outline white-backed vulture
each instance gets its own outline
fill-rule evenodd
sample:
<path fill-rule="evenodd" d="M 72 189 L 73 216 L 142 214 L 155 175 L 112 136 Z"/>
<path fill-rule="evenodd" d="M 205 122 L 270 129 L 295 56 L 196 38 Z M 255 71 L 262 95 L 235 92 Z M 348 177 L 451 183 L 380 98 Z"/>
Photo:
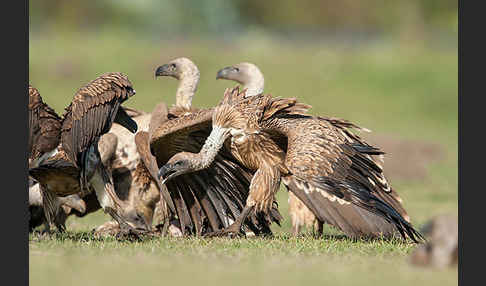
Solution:
<path fill-rule="evenodd" d="M 262 94 L 264 89 L 264 82 L 263 75 L 256 65 L 249 63 L 240 63 L 236 65 L 223 68 L 217 72 L 217 78 L 232 80 L 244 85 L 244 88 L 248 88 L 245 97 Z M 309 228 L 312 227 L 317 230 L 317 234 L 322 235 L 323 225 L 324 222 L 319 220 L 311 210 L 296 196 L 290 192 L 289 195 L 289 212 L 292 223 L 293 234 L 296 235 L 300 232 L 300 228 L 305 225 Z M 345 120 L 334 118 L 317 116 L 319 119 L 324 120 L 335 127 L 337 132 L 346 133 L 348 129 L 355 129 L 359 131 L 371 132 L 368 129 L 360 127 Z M 395 197 L 394 205 L 397 205 L 401 215 L 409 222 L 409 216 L 400 204 L 402 200 L 393 189 L 390 194 Z M 369 159 L 375 161 L 379 164 L 383 162 L 383 155 L 381 154 L 374 158 L 372 155 L 364 155 Z M 344 136 L 348 143 L 353 143 L 354 137 Z M 353 218 L 343 217 L 344 220 Z"/>
<path fill-rule="evenodd" d="M 137 125 L 127 114 L 124 109 L 120 108 L 122 103 L 135 94 L 135 90 L 126 76 L 120 73 L 105 73 L 81 88 L 75 94 L 72 102 L 66 109 L 63 115 L 60 137 L 61 142 L 55 153 L 36 167 L 29 170 L 29 174 L 40 183 L 42 189 L 44 209 L 47 220 L 51 223 L 56 215 L 55 200 L 56 196 L 64 196 L 79 193 L 83 196 L 93 189 L 103 210 L 108 213 L 126 229 L 140 229 L 145 230 L 149 228 L 136 212 L 127 210 L 122 202 L 117 196 L 114 190 L 112 177 L 101 162 L 98 146 L 100 136 L 108 132 L 115 121 L 134 133 L 137 129 Z"/>
<path fill-rule="evenodd" d="M 217 73 L 216 79 L 223 79 L 235 81 L 243 85 L 243 89 L 246 89 L 246 97 L 262 94 L 264 90 L 264 78 L 263 74 L 258 67 L 254 64 L 246 62 L 242 62 L 237 64 L 220 69 Z M 317 232 L 318 235 L 322 235 L 323 229 L 323 222 L 318 220 L 312 211 L 306 207 L 304 203 L 297 198 L 293 193 L 289 192 L 289 196 L 288 200 L 289 206 L 289 213 L 292 225 L 292 231 L 294 236 L 298 235 L 302 226 L 306 226 L 308 229 L 312 229 Z"/>
<path fill-rule="evenodd" d="M 173 199 L 182 234 L 191 233 L 199 235 L 218 231 L 230 225 L 240 214 L 248 194 L 249 185 L 252 174 L 248 169 L 244 167 L 228 152 L 222 152 L 216 156 L 213 164 L 207 169 L 171 180 L 166 186 Z M 168 120 L 157 126 L 150 136 L 150 150 L 156 160 L 156 169 L 149 172 L 152 173 L 165 164 L 170 157 L 180 151 L 198 152 L 211 130 L 211 121 L 213 109 L 199 109 L 191 107 L 191 100 L 196 90 L 199 79 L 199 72 L 195 64 L 187 58 L 179 58 L 157 68 L 155 76 L 172 76 L 180 81 L 176 96 L 176 105 L 168 110 Z M 260 213 L 252 215 L 245 226 L 246 230 L 257 234 L 271 234 L 269 226 L 272 221 L 278 222 L 281 218 L 276 205 L 272 204 L 270 212 L 266 215 Z"/>
<path fill-rule="evenodd" d="M 382 151 L 367 144 L 354 134 L 346 130 L 337 130 L 336 126 L 325 120 L 305 114 L 311 106 L 300 103 L 295 99 L 281 99 L 262 94 L 245 98 L 245 94 L 236 89 L 226 91 L 223 99 L 212 115 L 212 130 L 199 153 L 181 152 L 172 156 L 160 170 L 159 174 L 165 182 L 180 175 L 202 170 L 208 167 L 219 152 L 229 150 L 245 167 L 256 171 L 251 181 L 250 192 L 244 209 L 233 225 L 226 229 L 222 233 L 239 233 L 246 216 L 254 210 L 268 211 L 269 203 L 276 192 L 281 180 L 320 220 L 335 226 L 351 237 L 391 237 L 398 233 L 406 240 L 407 236 L 415 242 L 422 237 L 400 213 L 403 208 L 390 193 L 391 189 L 383 175 L 383 169 L 367 156 L 382 154 Z"/>

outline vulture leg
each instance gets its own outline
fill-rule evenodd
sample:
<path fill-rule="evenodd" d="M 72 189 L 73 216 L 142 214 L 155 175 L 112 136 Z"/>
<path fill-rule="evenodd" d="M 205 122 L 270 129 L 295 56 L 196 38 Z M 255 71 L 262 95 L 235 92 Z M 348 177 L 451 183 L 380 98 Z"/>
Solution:
<path fill-rule="evenodd" d="M 40 188 L 42 197 L 42 201 L 44 212 L 46 218 L 45 231 L 50 234 L 50 229 L 53 224 L 60 232 L 64 232 L 66 228 L 64 223 L 65 221 L 60 220 L 56 219 L 61 211 L 61 202 L 57 196 L 49 190 L 47 186 L 40 185 Z"/>
<path fill-rule="evenodd" d="M 322 237 L 323 233 L 323 225 L 324 223 L 322 221 L 318 220 L 316 220 L 315 224 L 317 225 L 316 236 L 318 237 Z"/>
<path fill-rule="evenodd" d="M 249 195 L 244 208 L 233 224 L 223 230 L 209 234 L 209 236 L 243 235 L 246 233 L 242 230 L 242 226 L 251 211 L 261 211 L 266 214 L 270 212 L 274 199 L 275 195 L 279 188 L 280 184 L 280 172 L 278 166 L 269 166 L 264 163 L 255 173 L 251 181 L 250 186 Z"/>
<path fill-rule="evenodd" d="M 98 200 L 105 213 L 108 213 L 113 219 L 119 223 L 121 229 L 125 228 L 129 228 L 129 225 L 127 224 L 119 213 L 119 211 L 117 211 L 121 209 L 121 204 L 116 195 L 114 189 L 113 181 L 112 177 L 102 164 L 99 164 L 90 180 L 91 185 L 95 191 Z"/>
<path fill-rule="evenodd" d="M 249 205 L 245 206 L 243 210 L 234 223 L 222 230 L 210 233 L 207 234 L 206 237 L 217 237 L 228 236 L 232 237 L 233 236 L 244 236 L 246 233 L 242 230 L 242 226 L 244 222 L 250 213 L 254 208 L 254 206 L 247 206 Z"/>

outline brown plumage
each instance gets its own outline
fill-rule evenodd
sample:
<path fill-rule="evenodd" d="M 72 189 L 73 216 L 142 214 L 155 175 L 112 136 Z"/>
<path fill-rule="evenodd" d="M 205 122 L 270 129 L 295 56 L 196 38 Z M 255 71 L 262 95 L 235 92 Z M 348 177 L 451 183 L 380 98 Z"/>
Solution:
<path fill-rule="evenodd" d="M 125 101 L 135 93 L 127 77 L 120 73 L 105 73 L 78 90 L 71 104 L 67 107 L 63 117 L 60 137 L 61 141 L 56 153 L 37 167 L 29 169 L 29 174 L 39 182 L 43 191 L 44 210 L 48 221 L 51 223 L 56 214 L 55 201 L 57 196 L 65 196 L 81 192 L 81 196 L 91 192 L 89 188 L 93 188 L 103 209 L 120 222 L 128 226 L 130 219 L 122 208 L 121 203 L 114 190 L 111 175 L 101 162 L 98 146 L 100 136 L 108 132 L 115 121 L 131 131 L 136 133 L 137 125 L 120 106 Z M 137 227 L 137 221 L 131 224 Z"/>
<path fill-rule="evenodd" d="M 29 161 L 39 159 L 44 154 L 56 148 L 59 144 L 60 139 L 59 136 L 61 128 L 61 124 L 62 120 L 53 109 L 43 102 L 42 98 L 38 90 L 30 85 L 29 86 L 29 102 L 28 106 L 29 114 L 29 139 L 28 143 Z"/>
<path fill-rule="evenodd" d="M 216 156 L 215 163 L 205 170 L 175 179 L 166 184 L 173 199 L 182 233 L 194 233 L 198 235 L 210 232 L 218 231 L 232 223 L 242 210 L 247 195 L 249 182 L 252 174 L 245 168 L 228 152 L 223 152 Z M 168 111 L 168 121 L 158 126 L 150 137 L 150 147 L 159 167 L 164 165 L 171 156 L 181 151 L 188 151 L 195 152 L 201 148 L 206 137 L 210 134 L 213 109 L 199 109 L 191 107 L 190 102 L 195 92 L 199 78 L 199 72 L 193 63 L 185 58 L 180 58 L 157 68 L 156 75 L 172 76 L 180 80 L 177 96 L 176 105 Z M 270 233 L 269 223 L 273 220 L 278 222 L 281 218 L 274 204 L 270 215 L 266 217 L 260 214 L 252 216 L 247 228 L 256 234 L 265 233 Z"/>
<path fill-rule="evenodd" d="M 59 204 L 54 220 L 54 224 L 59 228 L 65 230 L 65 220 L 71 215 L 82 217 L 101 208 L 95 193 L 91 193 L 81 198 L 79 194 L 74 194 L 63 197 L 57 197 L 55 203 Z M 36 182 L 37 181 L 29 180 L 33 182 L 29 186 L 29 231 L 33 231 L 37 226 L 47 223 L 44 213 L 43 206 L 43 197 L 41 191 L 41 185 Z M 109 168 L 114 158 L 118 140 L 116 135 L 112 133 L 107 133 L 100 137 L 98 145 L 102 164 Z M 78 189 L 78 184 L 74 184 L 73 188 Z M 46 229 L 49 230 L 49 226 L 46 224 Z"/>
<path fill-rule="evenodd" d="M 78 167 L 83 164 L 89 147 L 96 138 L 109 131 L 114 121 L 123 122 L 129 117 L 123 108 L 119 108 L 122 103 L 135 94 L 131 84 L 127 77 L 120 73 L 107 73 L 100 76 L 79 89 L 75 95 L 73 101 L 65 110 L 61 136 L 63 149 L 73 164 Z M 137 127 L 130 124 L 124 124 L 128 129 Z"/>
<path fill-rule="evenodd" d="M 223 79 L 232 80 L 244 85 L 246 90 L 245 97 L 259 95 L 263 93 L 264 85 L 264 80 L 263 75 L 256 65 L 249 63 L 239 63 L 239 64 L 221 69 L 217 74 L 217 79 Z M 322 221 L 315 217 L 314 213 L 296 196 L 289 193 L 289 210 L 293 228 L 294 234 L 298 234 L 299 230 L 304 224 L 309 226 L 313 225 L 317 225 L 318 234 L 322 234 Z M 340 133 L 350 144 L 358 140 L 360 144 L 364 143 L 358 136 L 349 132 L 348 129 L 354 129 L 360 131 L 370 132 L 368 129 L 360 127 L 348 121 L 342 119 L 330 117 L 324 117 L 318 116 L 319 119 L 326 121 L 335 127 L 334 131 Z M 401 199 L 393 189 L 390 194 L 396 199 L 388 201 L 393 204 L 404 218 L 409 222 L 409 217 L 401 205 Z M 281 140 L 275 143 L 285 149 L 286 140 L 282 137 L 274 137 L 273 140 Z M 365 155 L 366 158 L 375 162 L 381 159 L 382 155 L 378 158 L 374 158 L 369 155 Z M 354 219 L 352 217 L 347 218 L 346 214 L 342 214 L 344 220 Z M 243 151 L 242 153 L 248 153 Z"/>
<path fill-rule="evenodd" d="M 307 115 L 306 111 L 310 106 L 298 103 L 296 99 L 280 99 L 267 95 L 258 95 L 246 98 L 237 88 L 226 92 L 224 98 L 213 113 L 213 131 L 198 154 L 180 153 L 170 159 L 164 173 L 175 175 L 199 170 L 205 168 L 226 140 L 231 137 L 231 151 L 245 166 L 254 170 L 258 167 L 250 187 L 250 193 L 244 213 L 248 213 L 262 202 L 250 198 L 267 198 L 268 194 L 276 192 L 274 181 L 281 179 L 274 176 L 280 176 L 283 182 L 320 220 L 336 226 L 352 237 L 365 237 L 394 236 L 397 230 L 404 238 L 409 237 L 416 242 L 421 236 L 401 214 L 394 197 L 390 194 L 391 190 L 379 166 L 368 156 L 383 154 L 380 150 L 368 145 L 348 131 L 339 130 L 328 120 Z M 253 197 L 252 192 L 259 193 Z M 255 139 L 261 142 L 255 144 Z M 185 166 L 177 168 L 173 166 Z"/>
<path fill-rule="evenodd" d="M 244 62 L 220 69 L 217 73 L 216 79 L 220 79 L 231 80 L 240 83 L 246 91 L 245 94 L 246 97 L 262 94 L 264 90 L 264 76 L 258 67 L 251 63 Z M 289 213 L 292 225 L 293 234 L 297 235 L 303 225 L 312 226 L 317 225 L 317 232 L 322 235 L 322 222 L 318 221 L 314 214 L 293 194 L 289 192 Z M 249 153 L 242 150 L 240 150 L 244 153 Z"/>

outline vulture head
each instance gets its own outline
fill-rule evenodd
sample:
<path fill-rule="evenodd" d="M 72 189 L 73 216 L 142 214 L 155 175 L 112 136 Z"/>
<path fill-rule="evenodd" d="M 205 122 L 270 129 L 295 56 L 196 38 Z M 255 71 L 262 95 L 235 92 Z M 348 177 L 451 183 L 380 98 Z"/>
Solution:
<path fill-rule="evenodd" d="M 180 152 L 172 156 L 165 165 L 160 168 L 158 174 L 159 179 L 163 179 L 162 184 L 171 179 L 181 175 L 201 170 L 209 167 L 222 147 L 226 139 L 231 136 L 230 130 L 231 129 L 217 126 L 213 126 L 211 133 L 207 138 L 199 153 L 184 152 Z"/>
<path fill-rule="evenodd" d="M 130 190 L 129 199 L 129 206 L 126 212 L 127 222 L 137 229 L 141 229 L 149 231 L 152 229 L 152 223 L 156 206 L 156 205 L 160 200 L 160 195 L 159 191 L 155 185 L 151 184 L 146 188 L 142 188 L 135 186 L 131 186 Z"/>
<path fill-rule="evenodd" d="M 180 81 L 176 94 L 176 106 L 181 107 L 187 109 L 191 109 L 192 99 L 197 89 L 198 84 L 200 77 L 200 73 L 196 65 L 192 61 L 184 57 L 180 57 L 182 58 L 177 58 L 164 65 L 160 66 L 156 69 L 155 76 L 169 76 L 175 78 Z"/>
<path fill-rule="evenodd" d="M 199 158 L 198 154 L 194 153 L 186 152 L 181 152 L 176 154 L 160 169 L 158 174 L 160 179 L 163 179 L 162 184 L 171 179 L 184 174 L 193 172 L 202 169 L 200 166 Z"/>
<path fill-rule="evenodd" d="M 243 62 L 238 64 L 231 66 L 226 67 L 218 71 L 217 74 L 216 79 L 220 79 L 233 80 L 245 86 L 243 87 L 248 89 L 247 96 L 251 96 L 261 94 L 264 88 L 264 78 L 262 73 L 259 68 L 255 65 L 247 62 Z"/>
<path fill-rule="evenodd" d="M 197 67 L 190 59 L 183 57 L 172 60 L 168 63 L 158 67 L 156 70 L 155 75 L 156 77 L 161 76 L 170 76 L 176 78 L 177 80 L 181 80 L 188 77 L 195 77 L 199 78 L 199 71 Z"/>

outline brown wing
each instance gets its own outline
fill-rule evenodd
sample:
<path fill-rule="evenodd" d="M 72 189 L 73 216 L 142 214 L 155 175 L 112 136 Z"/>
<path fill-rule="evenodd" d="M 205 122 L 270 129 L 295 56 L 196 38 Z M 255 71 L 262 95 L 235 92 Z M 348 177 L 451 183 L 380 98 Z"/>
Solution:
<path fill-rule="evenodd" d="M 29 85 L 29 103 L 28 107 L 29 111 L 29 139 L 28 143 L 29 153 L 29 159 L 33 159 L 37 158 L 44 153 L 52 150 L 58 146 L 60 141 L 61 119 L 54 110 L 44 103 L 37 89 Z"/>
<path fill-rule="evenodd" d="M 149 133 L 144 131 L 139 131 L 135 136 L 135 143 L 137 148 L 137 152 L 138 152 L 142 161 L 146 168 L 149 172 L 152 179 L 156 184 L 158 188 L 162 198 L 165 200 L 169 208 L 175 213 L 175 208 L 167 189 L 165 185 L 162 185 L 160 181 L 157 176 L 158 168 L 155 157 L 150 153 L 149 144 Z"/>
<path fill-rule="evenodd" d="M 191 138 L 196 137 L 207 138 L 211 132 L 212 126 L 212 119 L 213 109 L 201 109 L 201 110 L 168 121 L 158 126 L 153 133 L 150 140 L 150 147 L 153 154 L 157 159 L 158 166 L 164 165 L 174 154 L 184 151 L 195 152 L 199 152 L 198 145 L 191 144 Z"/>
<path fill-rule="evenodd" d="M 109 131 L 121 104 L 135 93 L 130 82 L 126 76 L 120 73 L 107 73 L 100 76 L 78 90 L 72 102 L 66 109 L 62 127 L 61 140 L 63 148 L 72 162 L 79 167 L 81 163 L 81 159 L 89 146 L 103 134 Z"/>
<path fill-rule="evenodd" d="M 391 194 L 391 190 L 383 175 L 383 170 L 369 156 L 383 154 L 381 151 L 361 141 L 350 142 L 346 136 L 327 121 L 309 116 L 305 117 L 293 118 L 286 115 L 281 116 L 277 114 L 263 122 L 262 126 L 275 134 L 279 131 L 282 136 L 288 138 L 288 145 L 285 163 L 291 174 L 283 179 L 288 188 L 322 221 L 329 223 L 341 229 L 348 235 L 353 237 L 372 236 L 376 237 L 380 235 L 392 236 L 397 230 L 404 238 L 408 235 L 414 241 L 422 237 L 400 213 L 401 206 Z"/>
<path fill-rule="evenodd" d="M 240 214 L 245 204 L 249 189 L 250 181 L 253 174 L 245 168 L 230 154 L 229 150 L 223 148 L 210 166 L 206 169 L 189 174 L 182 175 L 167 182 L 167 187 L 172 197 L 183 233 L 195 233 L 199 235 L 206 232 L 216 231 L 229 226 Z M 182 151 L 191 152 L 199 152 L 212 129 L 212 117 L 213 109 L 202 109 L 195 112 L 164 122 L 153 133 L 150 142 L 150 147 L 157 160 L 158 167 L 162 166 L 175 154 Z M 252 216 L 246 226 L 257 234 L 270 232 L 269 226 L 262 214 Z M 277 222 L 282 218 L 275 207 L 272 213 L 272 219 Z"/>

